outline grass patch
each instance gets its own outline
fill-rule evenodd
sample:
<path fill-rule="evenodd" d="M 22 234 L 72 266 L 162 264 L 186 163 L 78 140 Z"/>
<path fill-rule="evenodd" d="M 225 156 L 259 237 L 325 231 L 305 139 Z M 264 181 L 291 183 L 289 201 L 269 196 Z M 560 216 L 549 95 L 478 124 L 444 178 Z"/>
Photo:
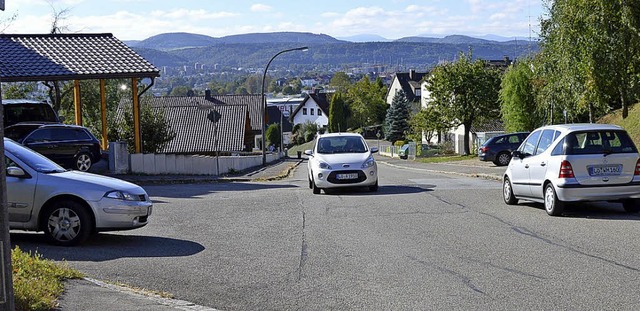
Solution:
<path fill-rule="evenodd" d="M 301 151 L 303 154 L 305 150 L 308 150 L 313 149 L 313 141 L 312 141 L 299 145 L 295 145 L 288 149 L 288 156 L 291 157 L 297 157 L 297 151 Z"/>
<path fill-rule="evenodd" d="M 414 160 L 417 162 L 426 163 L 439 163 L 446 162 L 461 161 L 465 160 L 476 159 L 478 155 L 450 155 L 452 156 L 448 156 L 426 157 L 418 157 Z"/>
<path fill-rule="evenodd" d="M 43 258 L 40 254 L 25 253 L 16 246 L 12 251 L 11 255 L 12 259 L 12 270 L 14 297 L 16 310 L 32 311 L 51 310 L 57 306 L 57 300 L 64 290 L 63 280 L 68 279 L 83 278 L 83 274 L 71 268 L 65 263 L 60 264 Z"/>

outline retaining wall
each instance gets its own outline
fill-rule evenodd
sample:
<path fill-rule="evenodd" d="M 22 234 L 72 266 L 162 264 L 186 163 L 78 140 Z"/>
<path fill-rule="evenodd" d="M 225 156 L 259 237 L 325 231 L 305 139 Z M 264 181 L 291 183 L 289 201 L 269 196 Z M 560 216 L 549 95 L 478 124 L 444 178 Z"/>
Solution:
<path fill-rule="evenodd" d="M 152 175 L 171 174 L 200 175 L 219 175 L 228 173 L 231 171 L 241 171 L 253 167 L 262 166 L 262 155 L 248 156 L 223 156 L 217 157 L 213 156 L 191 155 L 161 154 L 129 154 L 129 165 L 131 173 Z M 275 153 L 267 153 L 265 162 L 269 163 L 277 160 L 281 158 L 283 154 Z"/>

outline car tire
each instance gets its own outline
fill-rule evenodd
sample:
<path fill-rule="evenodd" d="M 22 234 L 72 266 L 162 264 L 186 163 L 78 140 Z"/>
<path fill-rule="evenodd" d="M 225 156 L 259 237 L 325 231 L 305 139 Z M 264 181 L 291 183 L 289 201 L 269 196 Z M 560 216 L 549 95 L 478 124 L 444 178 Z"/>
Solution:
<path fill-rule="evenodd" d="M 85 206 L 77 202 L 69 200 L 64 200 L 53 203 L 43 215 L 42 224 L 43 230 L 47 239 L 54 244 L 64 246 L 71 246 L 76 245 L 84 241 L 90 236 L 93 231 L 93 226 L 90 215 Z"/>
<path fill-rule="evenodd" d="M 545 186 L 544 197 L 544 203 L 545 209 L 548 215 L 555 216 L 560 216 L 564 209 L 564 202 L 560 201 L 557 197 L 557 195 L 553 186 L 550 182 Z"/>
<path fill-rule="evenodd" d="M 502 153 L 497 154 L 495 160 L 492 162 L 497 166 L 507 166 L 509 163 L 511 159 L 511 155 L 509 153 L 505 152 L 500 152 Z"/>
<path fill-rule="evenodd" d="M 375 183 L 375 184 L 371 186 L 369 186 L 369 191 L 372 192 L 377 192 L 379 187 L 377 179 Z"/>
<path fill-rule="evenodd" d="M 638 199 L 627 199 L 629 200 L 625 200 L 622 202 L 624 210 L 629 213 L 636 213 L 640 212 L 640 200 Z"/>
<path fill-rule="evenodd" d="M 311 177 L 312 176 L 308 176 L 308 183 L 309 189 L 313 189 L 313 181 Z"/>
<path fill-rule="evenodd" d="M 518 203 L 518 199 L 514 196 L 513 192 L 513 188 L 511 183 L 508 177 L 504 177 L 503 188 L 503 196 L 504 202 L 508 205 L 514 205 Z"/>
<path fill-rule="evenodd" d="M 80 171 L 88 171 L 91 167 L 93 163 L 91 156 L 91 155 L 85 152 L 82 152 L 76 156 L 74 160 L 74 164 L 73 168 Z"/>
<path fill-rule="evenodd" d="M 321 189 L 317 187 L 314 181 L 312 179 L 311 184 L 312 182 L 312 190 L 313 194 L 320 194 L 321 190 Z"/>

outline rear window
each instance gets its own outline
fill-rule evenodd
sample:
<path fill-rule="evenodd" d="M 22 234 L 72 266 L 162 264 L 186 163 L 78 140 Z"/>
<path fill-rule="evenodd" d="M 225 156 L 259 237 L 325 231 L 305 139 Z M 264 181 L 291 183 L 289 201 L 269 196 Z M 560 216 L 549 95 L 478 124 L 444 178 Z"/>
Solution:
<path fill-rule="evenodd" d="M 564 144 L 565 150 L 565 154 L 569 155 L 586 154 L 596 154 L 605 153 L 609 154 L 614 153 L 637 153 L 637 149 L 633 142 L 625 131 L 615 130 L 605 130 L 601 131 L 586 131 L 570 133 L 566 136 Z"/>
<path fill-rule="evenodd" d="M 4 105 L 4 126 L 6 127 L 21 122 L 31 121 L 36 122 L 59 122 L 59 119 L 50 105 L 46 103 L 39 104 L 27 103 L 19 104 L 8 104 Z"/>

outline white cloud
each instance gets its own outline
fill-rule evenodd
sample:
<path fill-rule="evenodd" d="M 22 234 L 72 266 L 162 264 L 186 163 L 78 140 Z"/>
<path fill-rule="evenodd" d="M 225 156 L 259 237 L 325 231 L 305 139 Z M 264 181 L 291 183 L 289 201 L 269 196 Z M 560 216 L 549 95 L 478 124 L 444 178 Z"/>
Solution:
<path fill-rule="evenodd" d="M 272 7 L 264 4 L 253 4 L 250 9 L 253 12 L 270 12 L 274 9 Z"/>

